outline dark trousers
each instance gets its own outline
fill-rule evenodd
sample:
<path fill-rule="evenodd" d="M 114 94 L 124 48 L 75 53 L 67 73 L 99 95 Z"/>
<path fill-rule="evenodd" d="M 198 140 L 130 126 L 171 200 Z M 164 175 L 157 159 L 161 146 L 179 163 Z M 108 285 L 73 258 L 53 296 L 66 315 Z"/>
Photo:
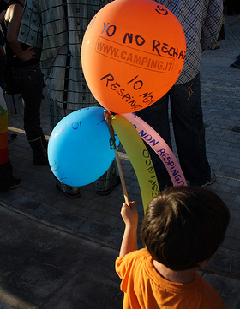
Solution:
<path fill-rule="evenodd" d="M 40 125 L 40 106 L 42 99 L 42 93 L 44 84 L 43 75 L 38 65 L 30 65 L 32 66 L 18 67 L 12 68 L 12 78 L 13 82 L 12 84 L 15 88 L 21 95 L 25 103 L 24 110 L 24 129 L 26 133 L 27 139 L 30 141 L 39 137 L 43 135 L 42 129 Z"/>
<path fill-rule="evenodd" d="M 169 92 L 152 106 L 136 113 L 140 117 L 156 130 L 171 148 L 171 140 L 168 109 L 169 96 L 171 100 L 171 116 L 179 161 L 186 179 L 193 185 L 201 185 L 207 182 L 211 177 L 211 172 L 206 153 L 205 130 L 203 122 L 201 103 L 201 90 L 200 73 L 194 79 L 184 84 L 174 85 Z M 163 164 L 157 155 L 149 148 L 150 154 L 152 158 L 159 182 L 161 191 L 167 185 L 171 185 L 170 178 Z"/>

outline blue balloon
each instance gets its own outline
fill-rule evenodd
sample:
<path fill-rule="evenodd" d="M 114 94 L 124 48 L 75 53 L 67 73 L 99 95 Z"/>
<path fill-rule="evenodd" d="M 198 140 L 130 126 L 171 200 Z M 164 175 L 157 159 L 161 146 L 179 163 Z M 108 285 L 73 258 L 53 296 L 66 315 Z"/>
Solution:
<path fill-rule="evenodd" d="M 75 187 L 83 186 L 95 181 L 104 174 L 109 167 L 115 156 L 115 153 L 109 142 L 111 138 L 108 126 L 104 118 L 104 110 L 102 107 L 92 106 L 71 113 L 62 119 L 53 130 L 48 145 L 48 157 L 52 172 L 57 177 L 59 181 L 67 185 Z"/>

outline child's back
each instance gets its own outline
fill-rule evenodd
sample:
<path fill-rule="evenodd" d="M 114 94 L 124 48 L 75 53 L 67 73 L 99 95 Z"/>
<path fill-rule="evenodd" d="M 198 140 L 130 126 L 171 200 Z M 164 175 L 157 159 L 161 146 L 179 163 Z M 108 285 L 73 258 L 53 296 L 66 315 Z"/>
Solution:
<path fill-rule="evenodd" d="M 230 216 L 228 209 L 221 199 L 213 193 L 201 188 L 179 187 L 177 188 L 169 188 L 150 203 L 142 224 L 142 239 L 146 247 L 137 251 L 136 243 L 137 211 L 125 205 L 122 210 L 122 215 L 126 226 L 125 228 L 121 250 L 116 262 L 116 271 L 122 280 L 121 289 L 124 293 L 123 308 L 144 308 L 148 309 L 161 308 L 206 309 L 224 308 L 223 301 L 215 290 L 197 273 L 197 269 L 204 265 L 217 249 L 223 240 Z"/>
<path fill-rule="evenodd" d="M 123 308 L 131 308 L 136 309 L 140 308 L 144 309 L 169 308 L 194 309 L 215 309 L 224 308 L 223 302 L 216 291 L 197 273 L 195 275 L 195 279 L 189 283 L 178 283 L 170 281 L 162 277 L 155 269 L 152 262 L 152 257 L 149 253 L 146 248 L 130 253 L 117 259 L 116 268 L 118 274 L 122 280 L 121 289 L 124 293 Z"/>

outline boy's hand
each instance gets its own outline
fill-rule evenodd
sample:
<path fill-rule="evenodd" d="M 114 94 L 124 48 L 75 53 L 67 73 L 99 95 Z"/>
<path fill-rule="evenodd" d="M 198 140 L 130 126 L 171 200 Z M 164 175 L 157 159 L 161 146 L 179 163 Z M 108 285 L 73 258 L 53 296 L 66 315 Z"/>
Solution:
<path fill-rule="evenodd" d="M 128 205 L 124 203 L 123 204 L 121 211 L 121 214 L 124 222 L 126 226 L 127 227 L 131 227 L 136 229 L 138 224 L 138 214 L 135 202 L 130 202 L 129 205 Z"/>

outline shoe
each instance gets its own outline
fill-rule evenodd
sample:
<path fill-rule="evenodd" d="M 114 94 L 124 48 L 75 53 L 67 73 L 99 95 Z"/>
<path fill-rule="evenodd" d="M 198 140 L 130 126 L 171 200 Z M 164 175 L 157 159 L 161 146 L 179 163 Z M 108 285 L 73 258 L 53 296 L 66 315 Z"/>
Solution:
<path fill-rule="evenodd" d="M 22 180 L 13 176 L 13 170 L 12 166 L 10 162 L 7 163 L 2 165 L 0 165 L 0 192 L 6 192 L 10 190 L 12 190 L 20 186 L 21 181 Z"/>
<path fill-rule="evenodd" d="M 29 140 L 29 143 L 33 151 L 33 165 L 40 165 L 45 166 L 49 165 L 46 147 L 47 147 L 47 144 L 45 144 L 45 138 L 44 141 L 42 136 L 39 137 L 32 140 Z"/>
<path fill-rule="evenodd" d="M 240 57 L 239 55 L 236 59 L 236 61 L 231 64 L 230 67 L 235 68 L 241 69 L 240 68 Z"/>
<path fill-rule="evenodd" d="M 98 179 L 97 185 L 98 189 L 96 189 L 96 194 L 103 196 L 107 196 L 108 195 L 113 191 L 113 189 L 121 183 L 120 178 L 118 175 L 113 183 L 112 181 L 112 184 L 106 189 L 99 189 L 99 181 Z"/>
<path fill-rule="evenodd" d="M 76 198 L 80 198 L 81 196 L 80 188 L 68 186 L 68 185 L 58 182 L 57 182 L 56 186 L 58 190 L 58 191 L 62 192 L 63 195 L 67 197 L 72 199 Z"/>
<path fill-rule="evenodd" d="M 47 151 L 48 145 L 48 141 L 43 134 L 42 136 L 41 134 L 41 138 L 42 144 L 46 151 Z"/>
<path fill-rule="evenodd" d="M 232 131 L 236 133 L 240 133 L 240 126 L 235 126 L 231 128 L 231 132 Z"/>
<path fill-rule="evenodd" d="M 0 184 L 0 192 L 7 192 L 11 190 L 13 190 L 19 187 L 21 183 L 21 179 L 19 178 L 17 178 L 13 176 L 11 176 L 8 181 L 8 182 L 4 184 Z"/>
<path fill-rule="evenodd" d="M 12 176 L 10 180 L 9 187 L 10 191 L 11 190 L 15 189 L 19 187 L 21 183 L 21 179 L 19 178 L 15 178 L 17 177 Z"/>
<path fill-rule="evenodd" d="M 209 49 L 214 50 L 220 49 L 220 46 L 219 42 L 215 42 L 217 43 L 213 44 L 211 48 Z"/>
<path fill-rule="evenodd" d="M 9 137 L 8 140 L 9 143 L 11 143 L 17 138 L 17 134 L 15 133 L 10 133 L 8 137 Z"/>
<path fill-rule="evenodd" d="M 230 67 L 235 68 L 241 69 L 240 68 L 240 63 L 236 63 L 238 62 L 236 61 L 230 65 Z"/>
<path fill-rule="evenodd" d="M 109 169 L 106 171 L 104 175 L 99 178 L 95 183 L 95 189 L 97 194 L 103 196 L 109 195 L 113 190 L 114 188 L 120 184 L 120 177 L 119 177 L 117 172 L 116 161 L 114 160 L 111 165 Z"/>

